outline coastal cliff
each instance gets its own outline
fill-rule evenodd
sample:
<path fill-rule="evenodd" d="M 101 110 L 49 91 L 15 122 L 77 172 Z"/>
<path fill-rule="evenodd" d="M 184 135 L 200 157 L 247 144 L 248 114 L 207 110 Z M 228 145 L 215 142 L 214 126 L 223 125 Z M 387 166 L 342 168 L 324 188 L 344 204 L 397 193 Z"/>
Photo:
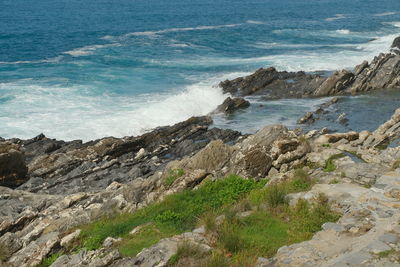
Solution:
<path fill-rule="evenodd" d="M 373 132 L 327 133 L 326 129 L 304 132 L 299 129 L 289 129 L 281 125 L 266 126 L 252 135 L 244 135 L 236 131 L 211 128 L 212 120 L 209 116 L 192 118 L 172 126 L 158 128 L 141 136 L 120 138 L 109 137 L 85 143 L 78 141 L 67 142 L 50 139 L 42 135 L 29 140 L 12 139 L 0 141 L 0 259 L 3 266 L 298 266 L 396 266 L 400 264 L 400 212 L 400 149 L 398 142 L 400 135 L 400 108 L 391 117 Z M 396 38 L 390 54 L 381 54 L 370 63 L 364 62 L 352 71 L 347 70 L 337 71 L 328 77 L 318 74 L 279 72 L 275 68 L 260 69 L 252 75 L 220 83 L 221 88 L 236 98 L 259 94 L 267 99 L 312 97 L 363 93 L 378 90 L 399 88 L 400 82 L 398 43 Z M 230 99 L 218 108 L 220 112 L 232 113 L 237 108 L 247 108 L 247 103 Z"/>

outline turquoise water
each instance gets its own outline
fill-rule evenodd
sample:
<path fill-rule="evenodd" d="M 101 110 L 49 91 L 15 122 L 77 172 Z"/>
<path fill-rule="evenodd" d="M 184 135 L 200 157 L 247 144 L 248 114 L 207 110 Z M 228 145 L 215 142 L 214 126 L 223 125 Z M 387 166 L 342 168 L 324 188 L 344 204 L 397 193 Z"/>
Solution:
<path fill-rule="evenodd" d="M 369 1 L 317 0 L 283 0 L 279 1 L 265 0 L 238 1 L 216 0 L 191 1 L 185 0 L 164 1 L 158 0 L 0 0 L 0 136 L 30 138 L 42 132 L 48 136 L 63 139 L 92 139 L 110 135 L 119 136 L 139 134 L 156 126 L 172 124 L 195 115 L 206 115 L 227 97 L 215 86 L 222 80 L 247 74 L 260 67 L 274 66 L 281 70 L 330 70 L 352 67 L 365 59 L 370 60 L 378 53 L 387 51 L 391 42 L 400 32 L 400 0 Z M 304 111 L 311 109 L 320 99 L 281 106 L 279 113 L 274 118 L 270 110 L 242 113 L 233 118 L 217 117 L 215 125 L 251 131 L 265 123 L 281 122 L 289 125 Z"/>

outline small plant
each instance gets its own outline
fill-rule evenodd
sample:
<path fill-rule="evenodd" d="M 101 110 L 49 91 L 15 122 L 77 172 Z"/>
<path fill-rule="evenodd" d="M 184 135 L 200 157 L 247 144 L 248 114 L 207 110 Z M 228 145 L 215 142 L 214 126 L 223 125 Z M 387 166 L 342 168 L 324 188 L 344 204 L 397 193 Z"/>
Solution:
<path fill-rule="evenodd" d="M 336 178 L 335 178 L 328 183 L 330 184 L 338 184 L 339 182 L 340 181 Z"/>
<path fill-rule="evenodd" d="M 275 208 L 282 204 L 284 204 L 287 202 L 286 199 L 286 191 L 283 185 L 275 184 L 267 188 L 266 193 L 266 201 L 268 205 L 272 208 Z"/>
<path fill-rule="evenodd" d="M 178 244 L 177 253 L 172 256 L 171 257 L 168 262 L 169 265 L 173 265 L 179 262 L 179 260 L 183 259 L 184 258 L 192 258 L 198 260 L 203 258 L 207 256 L 208 252 L 200 246 L 196 244 L 194 244 L 188 241 L 183 241 L 182 243 Z"/>
<path fill-rule="evenodd" d="M 206 232 L 210 233 L 215 232 L 216 232 L 217 228 L 216 217 L 215 213 L 211 212 L 206 212 L 206 213 L 202 215 L 202 216 L 199 220 L 199 224 L 202 225 L 204 225 Z"/>
<path fill-rule="evenodd" d="M 331 148 L 331 145 L 329 144 L 322 144 L 321 147 L 330 148 Z"/>
<path fill-rule="evenodd" d="M 165 178 L 164 183 L 165 185 L 170 186 L 174 183 L 176 179 L 183 176 L 185 173 L 183 169 L 179 168 L 177 169 L 170 169 L 169 171 L 169 175 Z"/>
<path fill-rule="evenodd" d="M 323 170 L 325 172 L 331 172 L 335 171 L 337 167 L 336 166 L 334 163 L 334 160 L 341 158 L 345 156 L 343 153 L 339 153 L 341 154 L 336 154 L 327 159 L 325 166 Z"/>
<path fill-rule="evenodd" d="M 42 262 L 36 267 L 48 267 L 52 265 L 62 254 L 60 253 L 55 253 L 57 254 L 53 254 L 49 256 L 42 260 Z"/>
<path fill-rule="evenodd" d="M 227 258 L 222 255 L 218 253 L 214 253 L 207 259 L 204 265 L 204 267 L 227 267 L 229 266 L 229 262 Z"/>
<path fill-rule="evenodd" d="M 341 177 L 344 178 L 346 177 L 346 173 L 342 171 L 341 173 Z"/>
<path fill-rule="evenodd" d="M 222 226 L 222 228 L 219 232 L 219 241 L 221 244 L 223 248 L 232 253 L 236 253 L 243 249 L 244 247 L 244 243 L 239 234 L 237 230 L 232 224 L 227 223 Z"/>

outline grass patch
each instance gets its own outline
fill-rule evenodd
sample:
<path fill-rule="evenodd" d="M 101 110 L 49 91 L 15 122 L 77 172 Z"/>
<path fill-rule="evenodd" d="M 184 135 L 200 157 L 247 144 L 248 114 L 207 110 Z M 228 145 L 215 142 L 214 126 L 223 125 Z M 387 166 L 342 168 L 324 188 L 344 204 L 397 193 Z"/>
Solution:
<path fill-rule="evenodd" d="M 183 169 L 179 168 L 177 169 L 170 169 L 169 171 L 169 175 L 165 178 L 164 183 L 165 185 L 170 186 L 174 183 L 176 179 L 183 176 L 185 173 Z"/>
<path fill-rule="evenodd" d="M 326 160 L 325 165 L 323 169 L 324 172 L 331 172 L 335 171 L 337 167 L 336 166 L 334 163 L 334 160 L 345 157 L 345 154 L 341 153 L 333 155 Z"/>
<path fill-rule="evenodd" d="M 134 256 L 137 252 L 158 242 L 161 238 L 178 234 L 194 229 L 199 217 L 207 211 L 221 211 L 226 205 L 232 205 L 252 190 L 260 188 L 265 184 L 261 181 L 247 180 L 234 175 L 213 182 L 208 180 L 200 187 L 196 190 L 186 190 L 180 193 L 168 196 L 161 202 L 150 205 L 134 213 L 127 213 L 112 217 L 104 218 L 88 225 L 82 227 L 80 238 L 82 246 L 90 250 L 96 249 L 100 247 L 104 239 L 108 237 L 122 237 L 123 241 L 119 244 L 120 252 L 125 256 Z M 133 228 L 147 223 L 152 223 L 152 227 L 147 227 L 134 236 L 128 234 Z"/>
<path fill-rule="evenodd" d="M 207 251 L 205 251 L 205 249 L 198 245 L 186 241 L 179 244 L 178 245 L 177 252 L 169 259 L 168 264 L 168 265 L 172 265 L 176 264 L 181 260 L 185 258 L 189 258 L 197 260 L 200 260 L 207 256 L 210 253 Z"/>
<path fill-rule="evenodd" d="M 230 266 L 253 266 L 258 257 L 272 257 L 280 247 L 310 239 L 314 233 L 320 230 L 323 223 L 328 222 L 334 222 L 338 220 L 339 214 L 331 210 L 330 206 L 326 197 L 322 195 L 312 202 L 304 200 L 299 200 L 295 206 L 290 206 L 286 204 L 282 204 L 275 208 L 276 212 L 257 211 L 247 217 L 236 220 L 225 221 L 218 229 L 218 235 L 217 248 L 231 255 Z"/>
<path fill-rule="evenodd" d="M 308 174 L 305 170 L 301 169 L 296 169 L 293 178 L 289 180 L 279 183 L 271 185 L 259 190 L 255 190 L 250 193 L 248 198 L 251 203 L 256 205 L 265 204 L 273 208 L 286 203 L 286 196 L 287 194 L 300 192 L 310 190 L 312 186 L 315 182 Z"/>
<path fill-rule="evenodd" d="M 327 148 L 331 148 L 331 145 L 329 144 L 322 144 L 321 147 Z"/>
<path fill-rule="evenodd" d="M 42 262 L 36 267 L 46 267 L 50 266 L 61 256 L 63 255 L 60 253 L 56 253 L 54 254 L 53 254 L 49 256 L 42 260 Z"/>

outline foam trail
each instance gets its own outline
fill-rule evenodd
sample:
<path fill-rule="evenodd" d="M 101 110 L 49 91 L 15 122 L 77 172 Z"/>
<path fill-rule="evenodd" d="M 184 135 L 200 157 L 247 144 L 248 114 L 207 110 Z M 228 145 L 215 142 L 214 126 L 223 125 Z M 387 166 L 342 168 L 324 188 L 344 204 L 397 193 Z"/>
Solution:
<path fill-rule="evenodd" d="M 226 25 L 205 26 L 192 27 L 176 28 L 171 28 L 162 30 L 150 31 L 133 32 L 125 34 L 121 36 L 113 36 L 107 35 L 102 37 L 101 39 L 108 40 L 112 40 L 116 38 L 128 38 L 134 36 L 153 36 L 165 33 L 176 32 L 194 31 L 209 30 L 224 28 L 227 28 L 236 27 L 243 24 L 224 24 Z"/>
<path fill-rule="evenodd" d="M 49 63 L 57 63 L 61 61 L 63 57 L 64 56 L 57 56 L 57 57 L 46 59 L 41 60 L 27 61 L 16 61 L 12 62 L 0 61 L 0 64 L 4 65 L 8 65 L 25 64 L 32 64 Z"/>
<path fill-rule="evenodd" d="M 344 19 L 347 17 L 343 14 L 336 14 L 334 17 L 326 18 L 325 21 L 333 21 L 337 20 Z"/>
<path fill-rule="evenodd" d="M 372 15 L 376 17 L 389 16 L 398 14 L 400 12 L 386 12 L 382 13 L 379 13 Z"/>
<path fill-rule="evenodd" d="M 255 24 L 260 25 L 261 24 L 265 24 L 265 22 L 253 20 L 247 20 L 246 23 L 251 24 Z"/>
<path fill-rule="evenodd" d="M 339 29 L 341 30 L 336 30 L 337 33 L 343 34 L 347 35 L 351 33 L 351 31 L 347 29 Z"/>
<path fill-rule="evenodd" d="M 85 56 L 93 54 L 96 50 L 111 47 L 116 47 L 121 46 L 121 44 L 115 43 L 111 44 L 97 45 L 92 45 L 74 49 L 72 50 L 63 52 L 63 54 L 67 54 L 71 56 L 76 57 Z"/>

